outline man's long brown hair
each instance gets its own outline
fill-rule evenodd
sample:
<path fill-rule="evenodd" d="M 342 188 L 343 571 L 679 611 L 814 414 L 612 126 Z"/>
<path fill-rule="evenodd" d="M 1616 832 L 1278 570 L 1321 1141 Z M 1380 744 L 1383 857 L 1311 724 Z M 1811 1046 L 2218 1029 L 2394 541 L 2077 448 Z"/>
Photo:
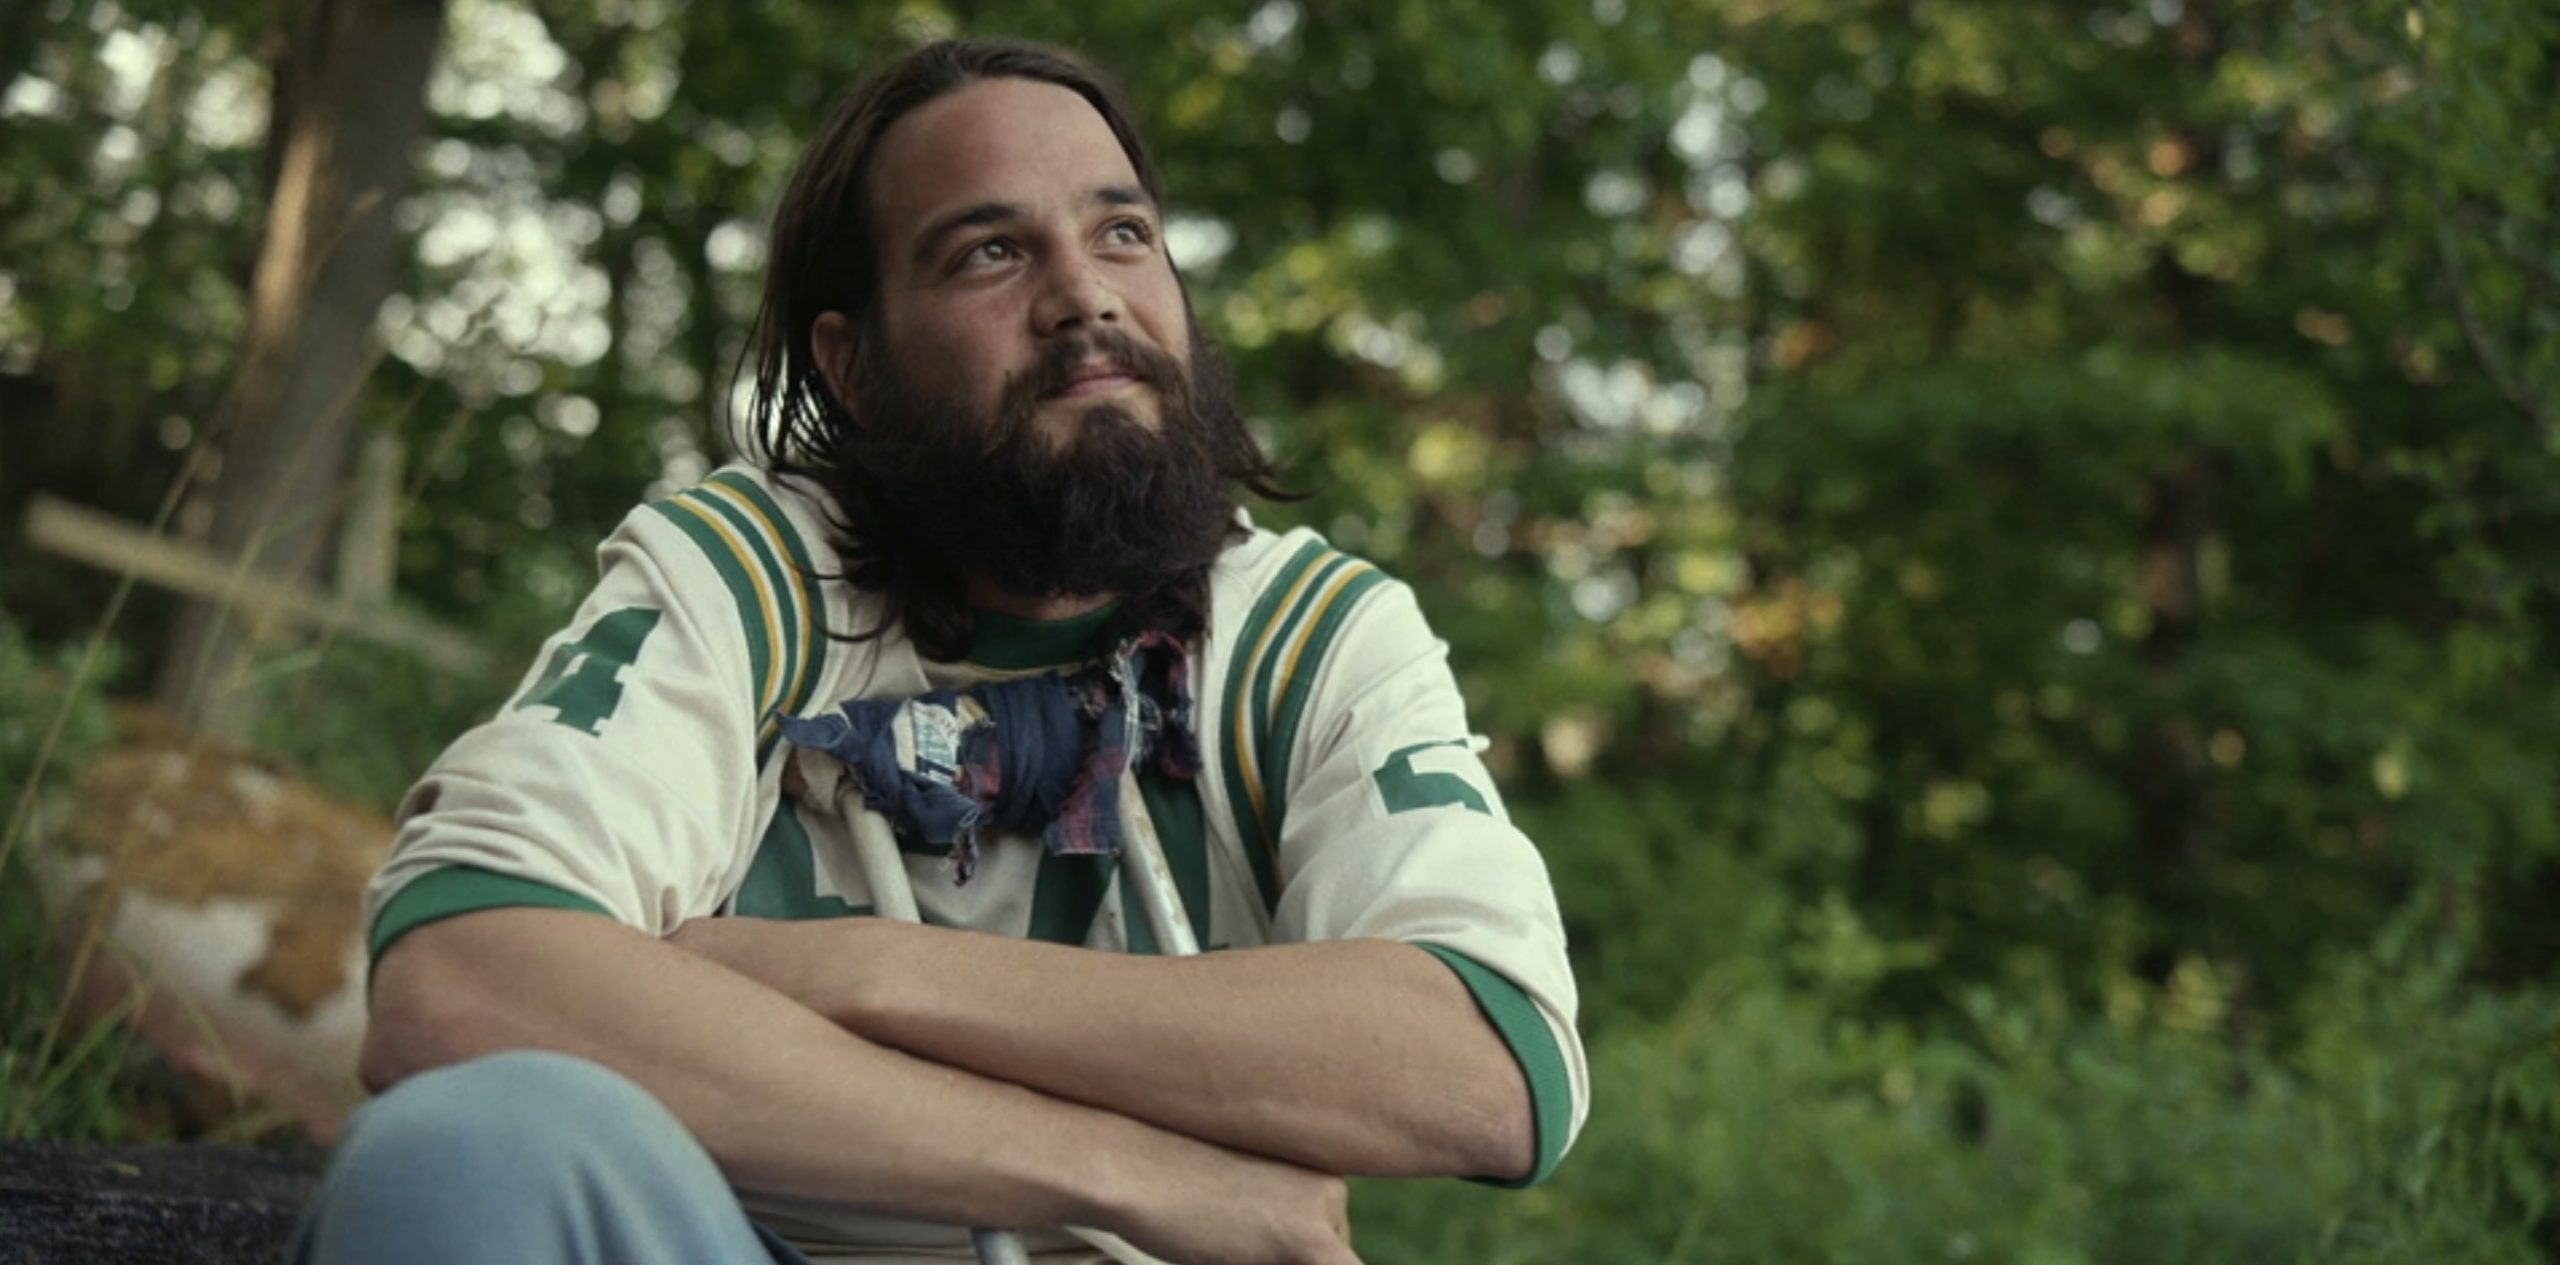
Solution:
<path fill-rule="evenodd" d="M 757 372 L 749 423 L 751 454 L 777 476 L 806 478 L 828 493 L 834 546 L 846 566 L 841 578 L 884 597 L 885 620 L 856 639 L 877 637 L 899 622 L 927 657 L 947 661 L 965 654 L 976 623 L 955 575 L 895 548 L 896 530 L 883 521 L 876 477 L 854 459 L 850 439 L 861 422 L 837 400 L 813 343 L 813 327 L 824 312 L 841 312 L 871 339 L 877 336 L 881 254 L 869 185 L 874 153 L 889 128 L 911 111 L 976 81 L 1013 77 L 1053 84 L 1083 96 L 1111 128 L 1149 199 L 1163 205 L 1160 177 L 1118 89 L 1100 72 L 1062 50 L 1011 41 L 951 39 L 914 50 L 872 76 L 840 102 L 802 159 L 775 213 L 768 276 L 753 336 Z M 1208 599 L 1206 564 L 1169 578 L 1153 592 L 1123 593 L 1119 622 L 1128 631 L 1150 626 L 1188 638 L 1205 627 Z M 1228 409 L 1210 439 L 1223 477 L 1264 497 L 1287 499 L 1277 484 L 1278 469 Z M 1195 371 L 1223 372 L 1191 321 Z"/>

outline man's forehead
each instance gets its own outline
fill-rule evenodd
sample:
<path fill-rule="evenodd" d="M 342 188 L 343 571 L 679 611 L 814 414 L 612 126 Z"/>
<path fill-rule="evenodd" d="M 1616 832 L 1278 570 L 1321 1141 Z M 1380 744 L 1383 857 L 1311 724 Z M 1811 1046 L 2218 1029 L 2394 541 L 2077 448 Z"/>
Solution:
<path fill-rule="evenodd" d="M 932 220 L 956 208 L 982 202 L 1034 206 L 1087 198 L 1097 189 L 1138 185 L 1134 167 L 1101 113 L 1079 93 L 1052 83 L 1014 78 L 976 81 L 923 105 L 890 126 L 875 157 L 871 183 L 881 228 L 891 253 Z"/>

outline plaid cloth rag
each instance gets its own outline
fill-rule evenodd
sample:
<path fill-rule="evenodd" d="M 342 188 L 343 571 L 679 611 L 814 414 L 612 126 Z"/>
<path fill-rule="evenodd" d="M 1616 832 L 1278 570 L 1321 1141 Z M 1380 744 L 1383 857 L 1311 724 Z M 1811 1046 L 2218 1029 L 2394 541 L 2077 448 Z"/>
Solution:
<path fill-rule="evenodd" d="M 1117 855 L 1123 844 L 1121 810 L 1124 776 L 1133 766 L 1188 780 L 1200 772 L 1187 649 L 1176 638 L 1148 630 L 1126 641 L 1102 664 L 1073 673 L 989 683 L 966 690 L 934 690 L 905 699 L 849 700 L 827 713 L 779 719 L 782 735 L 796 746 L 826 753 L 847 765 L 862 788 L 864 806 L 881 813 L 900 833 L 950 857 L 957 884 L 974 876 L 982 830 L 1037 837 L 1047 852 L 1064 855 Z"/>

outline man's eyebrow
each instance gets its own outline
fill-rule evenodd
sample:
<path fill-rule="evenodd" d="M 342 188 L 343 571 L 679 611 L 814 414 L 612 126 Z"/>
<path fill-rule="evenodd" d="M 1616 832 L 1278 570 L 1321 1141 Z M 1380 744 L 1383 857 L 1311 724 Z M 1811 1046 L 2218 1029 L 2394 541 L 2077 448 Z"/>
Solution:
<path fill-rule="evenodd" d="M 1098 188 L 1087 196 L 1088 204 L 1112 206 L 1140 206 L 1152 209 L 1154 200 L 1141 188 L 1131 185 L 1109 185 Z"/>
<path fill-rule="evenodd" d="M 934 221 L 918 238 L 913 254 L 913 263 L 920 268 L 929 266 L 941 243 L 954 234 L 967 229 L 1023 218 L 1028 212 L 1014 203 L 988 202 L 974 205 L 950 213 Z"/>

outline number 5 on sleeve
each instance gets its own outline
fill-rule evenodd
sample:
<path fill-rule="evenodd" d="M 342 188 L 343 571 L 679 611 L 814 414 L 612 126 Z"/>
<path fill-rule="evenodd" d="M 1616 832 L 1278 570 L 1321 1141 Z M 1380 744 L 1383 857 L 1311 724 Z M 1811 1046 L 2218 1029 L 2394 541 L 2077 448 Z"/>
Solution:
<path fill-rule="evenodd" d="M 1396 751 L 1373 776 L 1390 814 L 1432 807 L 1457 806 L 1490 816 L 1490 807 L 1481 792 L 1460 775 L 1450 772 L 1416 768 L 1417 757 L 1429 758 L 1427 753 L 1440 749 L 1467 750 L 1468 740 L 1461 738 L 1415 744 Z"/>

